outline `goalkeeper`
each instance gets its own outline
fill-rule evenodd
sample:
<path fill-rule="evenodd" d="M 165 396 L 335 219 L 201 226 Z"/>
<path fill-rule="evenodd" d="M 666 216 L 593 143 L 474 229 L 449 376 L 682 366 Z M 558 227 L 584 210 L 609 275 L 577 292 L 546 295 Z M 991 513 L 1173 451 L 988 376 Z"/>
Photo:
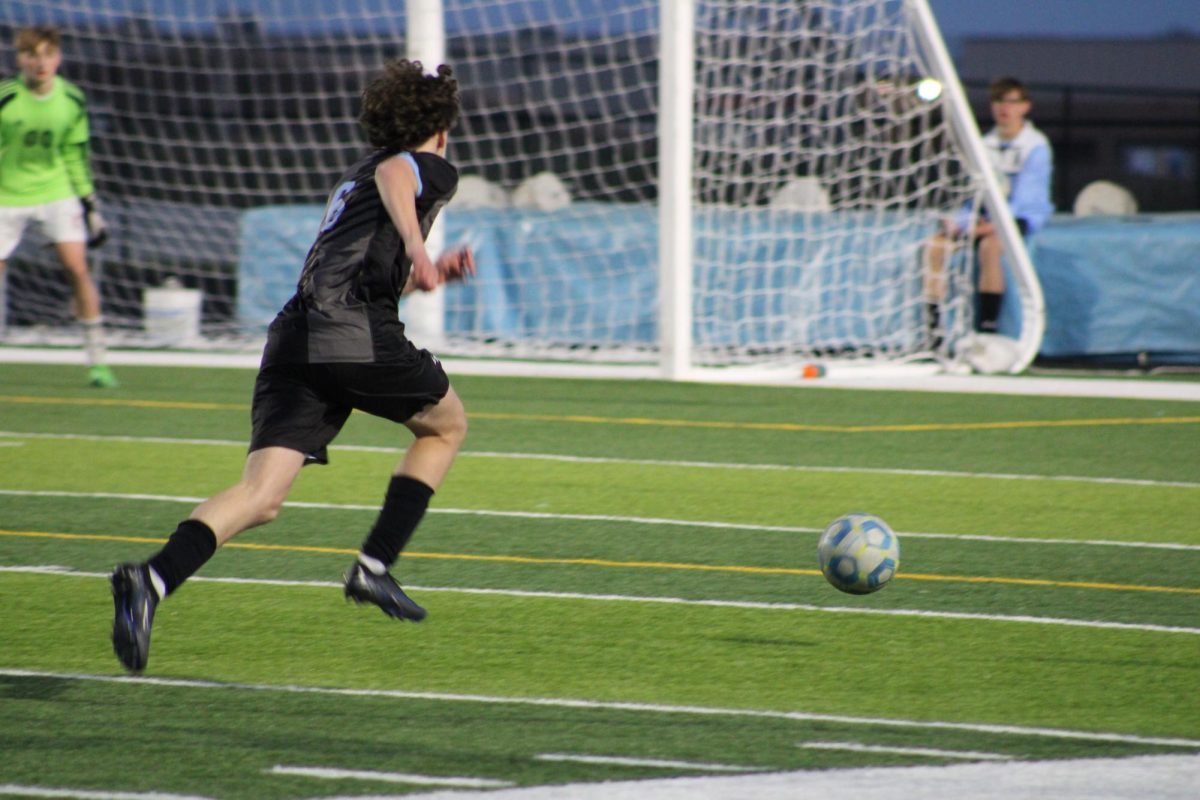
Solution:
<path fill-rule="evenodd" d="M 328 463 L 326 448 L 355 409 L 405 425 L 415 438 L 391 476 L 381 510 L 343 582 L 346 597 L 378 606 L 392 618 L 420 621 L 426 614 L 388 574 L 450 467 L 466 435 L 466 414 L 438 359 L 408 340 L 396 310 L 402 292 L 428 290 L 474 273 L 474 258 L 469 248 L 458 248 L 431 259 L 424 241 L 439 212 L 457 190 L 458 171 L 444 158 L 447 136 L 459 116 L 459 89 L 448 65 L 427 76 L 419 62 L 395 61 L 363 93 L 360 121 L 374 150 L 349 168 L 336 182 L 316 237 L 300 273 L 296 293 L 271 323 L 252 402 L 252 435 L 241 481 L 199 505 L 177 528 L 163 548 L 146 562 L 119 565 L 111 575 L 115 607 L 113 647 L 124 667 L 137 672 L 147 663 L 152 618 L 158 601 L 175 591 L 213 555 L 216 548 L 243 530 L 273 520 L 305 463 Z"/>
<path fill-rule="evenodd" d="M 96 202 L 88 154 L 89 128 L 84 93 L 57 74 L 62 59 L 60 33 L 53 27 L 39 26 L 20 29 L 14 38 L 20 75 L 0 82 L 0 274 L 30 222 L 39 225 L 52 242 L 71 283 L 75 313 L 83 329 L 89 380 L 94 387 L 111 388 L 118 384 L 107 364 L 98 289 L 88 270 L 85 246 L 99 246 L 107 236 Z"/>

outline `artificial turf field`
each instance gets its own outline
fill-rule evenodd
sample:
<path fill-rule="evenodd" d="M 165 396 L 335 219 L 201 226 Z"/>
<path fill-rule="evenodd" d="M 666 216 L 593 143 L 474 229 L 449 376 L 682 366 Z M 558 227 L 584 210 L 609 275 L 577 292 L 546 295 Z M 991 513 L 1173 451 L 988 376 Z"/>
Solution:
<path fill-rule="evenodd" d="M 122 367 L 117 391 L 88 390 L 77 367 L 0 364 L 0 790 L 232 798 L 288 798 L 368 795 L 808 769 L 1200 753 L 1200 404 L 1184 402 L 456 376 L 472 424 L 468 443 L 396 571 L 430 617 L 416 626 L 343 601 L 339 581 L 368 527 L 409 434 L 392 424 L 355 414 L 331 450 L 330 466 L 305 468 L 279 520 L 239 536 L 157 612 L 149 668 L 141 678 L 125 677 L 109 646 L 112 606 L 106 575 L 115 562 L 148 557 L 198 501 L 236 481 L 244 455 L 253 371 Z M 825 523 L 852 509 L 879 514 L 901 535 L 900 574 L 884 591 L 863 598 L 837 593 L 815 569 L 815 542 Z"/>

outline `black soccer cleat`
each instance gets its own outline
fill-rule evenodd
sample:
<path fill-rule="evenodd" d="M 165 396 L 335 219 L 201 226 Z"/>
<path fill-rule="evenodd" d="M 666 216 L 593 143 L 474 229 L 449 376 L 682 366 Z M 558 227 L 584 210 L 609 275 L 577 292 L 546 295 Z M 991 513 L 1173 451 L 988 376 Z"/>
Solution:
<path fill-rule="evenodd" d="M 141 672 L 147 666 L 152 622 L 158 599 L 150 581 L 147 568 L 142 565 L 129 563 L 117 566 L 111 574 L 111 581 L 115 610 L 112 638 L 114 652 L 126 669 L 132 672 Z"/>
<path fill-rule="evenodd" d="M 426 618 L 426 610 L 410 599 L 390 574 L 376 575 L 360 563 L 356 563 L 345 575 L 344 593 L 346 598 L 352 599 L 357 603 L 370 603 L 376 605 L 387 615 L 394 618 L 418 622 Z"/>

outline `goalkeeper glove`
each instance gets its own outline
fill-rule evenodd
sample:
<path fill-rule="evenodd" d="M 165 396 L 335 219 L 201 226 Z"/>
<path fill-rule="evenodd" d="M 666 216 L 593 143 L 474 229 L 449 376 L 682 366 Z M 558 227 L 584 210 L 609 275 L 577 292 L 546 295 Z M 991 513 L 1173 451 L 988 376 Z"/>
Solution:
<path fill-rule="evenodd" d="M 108 233 L 106 224 L 99 210 L 99 205 L 94 193 L 79 199 L 83 208 L 87 239 L 87 246 L 92 248 L 101 246 L 107 239 Z"/>

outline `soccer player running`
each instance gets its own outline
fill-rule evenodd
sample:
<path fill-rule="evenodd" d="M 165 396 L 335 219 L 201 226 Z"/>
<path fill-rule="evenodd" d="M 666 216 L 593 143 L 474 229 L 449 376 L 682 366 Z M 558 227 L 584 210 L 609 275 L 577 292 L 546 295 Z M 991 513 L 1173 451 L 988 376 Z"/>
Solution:
<path fill-rule="evenodd" d="M 296 292 L 271 323 L 252 401 L 252 436 L 241 480 L 196 507 L 171 535 L 166 545 L 146 562 L 120 564 L 111 576 L 115 607 L 112 645 L 123 666 L 134 672 L 146 668 L 155 607 L 201 567 L 222 544 L 241 531 L 274 520 L 301 468 L 307 463 L 328 463 L 326 448 L 354 408 L 405 425 L 416 437 L 392 475 L 381 511 L 344 580 L 345 597 L 376 605 L 393 618 L 421 621 L 427 612 L 404 593 L 388 571 L 410 538 L 460 448 L 468 429 L 464 408 L 436 358 L 407 339 L 396 309 L 400 296 L 414 289 L 427 291 L 474 273 L 474 256 L 468 247 L 453 249 L 432 261 L 424 241 L 437 215 L 457 190 L 457 170 L 444 158 L 448 133 L 460 114 L 459 88 L 448 65 L 427 76 L 420 62 L 402 60 L 390 62 L 363 94 L 360 122 L 374 150 L 339 177 L 300 275 Z"/>
<path fill-rule="evenodd" d="M 89 157 L 89 124 L 83 91 L 57 74 L 62 58 L 60 31 L 47 25 L 20 29 L 14 38 L 20 75 L 0 82 L 0 274 L 19 243 L 28 224 L 37 223 L 54 244 L 73 291 L 75 313 L 83 329 L 89 382 L 94 386 L 110 389 L 118 384 L 106 362 L 99 292 L 88 270 L 85 245 L 98 247 L 108 236 L 95 197 Z"/>

